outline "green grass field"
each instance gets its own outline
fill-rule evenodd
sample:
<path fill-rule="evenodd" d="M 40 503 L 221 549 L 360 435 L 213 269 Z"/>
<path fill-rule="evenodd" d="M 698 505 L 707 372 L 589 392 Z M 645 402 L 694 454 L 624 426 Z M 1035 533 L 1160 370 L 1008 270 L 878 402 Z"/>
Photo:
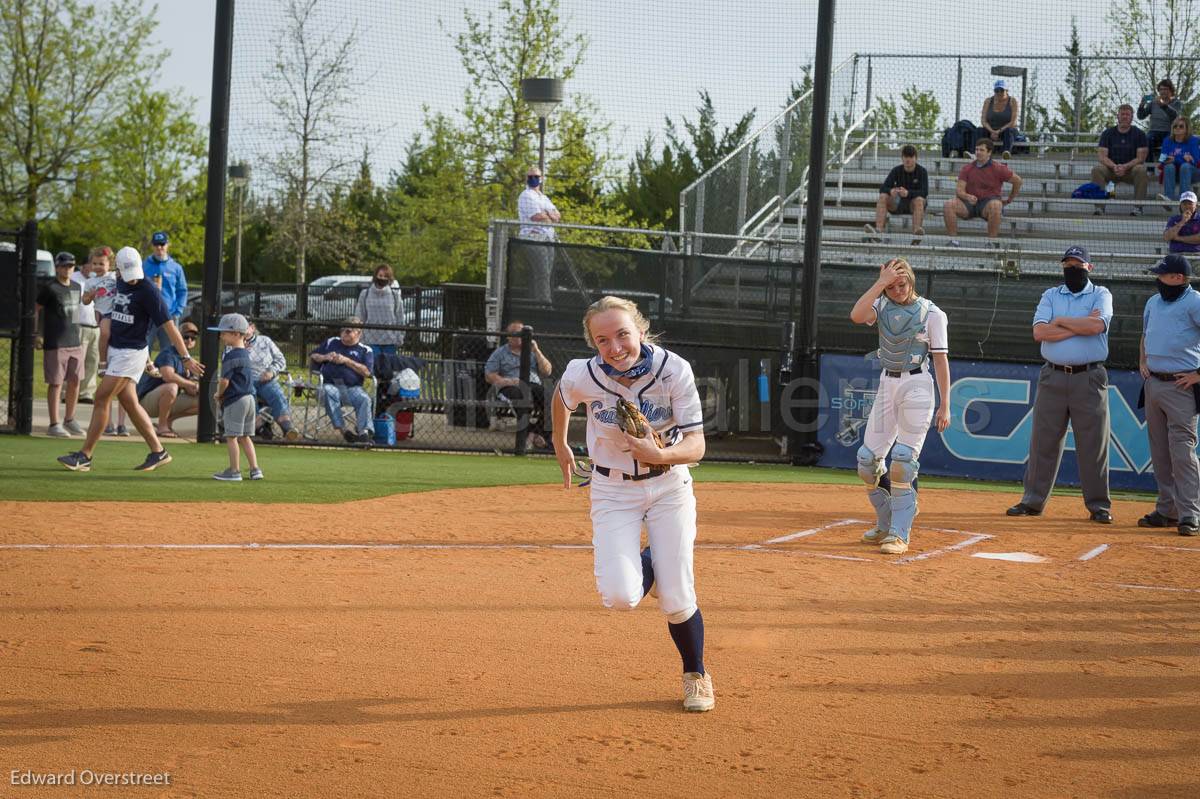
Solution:
<path fill-rule="evenodd" d="M 93 472 L 71 474 L 54 460 L 79 445 L 79 440 L 57 440 L 0 435 L 0 501 L 72 501 L 113 500 L 163 502 L 180 501 L 249 501 L 267 503 L 332 503 L 415 491 L 520 484 L 554 484 L 560 480 L 557 463 L 550 458 L 265 446 L 259 448 L 260 462 L 268 479 L 261 482 L 219 483 L 210 476 L 228 465 L 225 445 L 172 444 L 173 463 L 145 475 L 132 471 L 147 452 L 142 441 L 102 442 L 95 451 Z M 769 464 L 706 463 L 694 471 L 697 482 L 804 483 L 843 484 L 856 488 L 852 502 L 863 498 L 856 493 L 861 484 L 854 472 Z M 921 486 L 1018 493 L 1018 484 L 921 477 Z M 1146 494 L 1114 493 L 1114 498 L 1146 499 Z M 1055 494 L 1078 496 L 1078 492 L 1067 488 Z"/>

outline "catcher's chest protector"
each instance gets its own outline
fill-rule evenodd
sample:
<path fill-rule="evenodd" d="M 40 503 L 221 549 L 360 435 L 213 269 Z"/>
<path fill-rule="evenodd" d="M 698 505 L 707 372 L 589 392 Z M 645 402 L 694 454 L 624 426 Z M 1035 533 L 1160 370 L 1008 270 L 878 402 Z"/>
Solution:
<path fill-rule="evenodd" d="M 877 313 L 877 326 L 879 337 L 879 348 L 876 353 L 880 360 L 883 369 L 891 371 L 908 371 L 923 365 L 928 358 L 929 342 L 926 321 L 932 304 L 927 298 L 920 298 L 907 305 L 898 304 L 885 297 Z"/>

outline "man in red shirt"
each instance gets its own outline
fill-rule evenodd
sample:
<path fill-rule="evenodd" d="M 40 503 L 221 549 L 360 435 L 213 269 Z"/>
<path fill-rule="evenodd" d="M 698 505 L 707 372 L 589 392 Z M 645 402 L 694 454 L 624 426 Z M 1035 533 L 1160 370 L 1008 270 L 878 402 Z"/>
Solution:
<path fill-rule="evenodd" d="M 989 239 L 997 239 L 1002 219 L 1002 207 L 1010 203 L 1017 196 L 1023 181 L 1007 165 L 992 160 L 993 143 L 985 138 L 976 143 L 975 160 L 967 164 L 959 172 L 956 187 L 956 196 L 943 205 L 944 220 L 951 246 L 960 246 L 956 238 L 959 219 L 984 218 L 987 222 L 987 234 Z M 1002 185 L 1007 182 L 1011 184 L 1011 191 L 1007 197 L 1002 197 Z"/>

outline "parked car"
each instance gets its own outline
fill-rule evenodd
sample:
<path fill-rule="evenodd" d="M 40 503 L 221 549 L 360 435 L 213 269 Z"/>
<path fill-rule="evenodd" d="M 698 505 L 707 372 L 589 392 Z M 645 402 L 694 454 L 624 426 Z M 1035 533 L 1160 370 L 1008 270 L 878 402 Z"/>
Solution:
<path fill-rule="evenodd" d="M 55 275 L 53 257 L 50 251 L 39 249 L 36 256 L 35 276 L 39 279 L 53 279 Z M 4 241 L 0 243 L 0 251 L 16 252 L 16 245 L 10 241 Z"/>

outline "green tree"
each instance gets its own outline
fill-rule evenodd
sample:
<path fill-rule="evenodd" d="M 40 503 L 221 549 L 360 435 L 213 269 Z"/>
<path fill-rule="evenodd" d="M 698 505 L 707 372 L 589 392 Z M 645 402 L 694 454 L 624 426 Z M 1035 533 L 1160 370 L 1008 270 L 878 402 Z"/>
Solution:
<path fill-rule="evenodd" d="M 1076 19 L 1072 18 L 1071 39 L 1065 51 L 1070 58 L 1064 84 L 1057 91 L 1057 97 L 1052 114 L 1048 111 L 1043 114 L 1047 123 L 1042 127 L 1032 127 L 1036 130 L 1045 129 L 1056 132 L 1097 131 L 1107 126 L 1112 115 L 1102 84 L 1084 56 Z M 1078 125 L 1076 119 L 1078 105 Z"/>
<path fill-rule="evenodd" d="M 76 173 L 95 159 L 106 128 L 95 120 L 113 120 L 123 112 L 122 103 L 134 81 L 152 76 L 155 66 L 143 44 L 155 31 L 154 13 L 144 14 L 140 0 L 115 0 L 102 10 L 73 0 L 0 0 L 0 197 L 7 222 L 42 218 L 55 212 L 68 194 L 62 183 L 76 179 Z M 114 53 L 113 43 L 135 43 Z M 153 54 L 162 58 L 160 47 Z"/>
<path fill-rule="evenodd" d="M 190 100 L 176 99 L 171 93 L 151 90 L 147 82 L 139 81 L 122 96 L 123 111 L 99 127 L 102 135 L 95 147 L 93 159 L 80 167 L 72 194 L 47 225 L 46 238 L 81 254 L 101 241 L 115 248 L 131 244 L 146 253 L 153 230 L 168 230 L 172 241 L 172 255 L 185 265 L 202 263 L 207 143 L 205 132 L 194 120 Z M 199 277 L 199 268 L 193 268 L 193 277 Z"/>
<path fill-rule="evenodd" d="M 739 147 L 749 134 L 756 113 L 754 109 L 743 114 L 734 125 L 719 128 L 711 95 L 706 91 L 701 91 L 696 120 L 684 118 L 681 122 L 683 130 L 669 117 L 665 121 L 664 143 L 660 151 L 654 136 L 648 136 L 627 167 L 624 179 L 616 189 L 616 199 L 639 224 L 654 229 L 677 228 L 680 193 L 701 175 Z"/>
<path fill-rule="evenodd" d="M 1100 69 L 1111 97 L 1136 98 L 1153 93 L 1157 81 L 1170 77 L 1184 106 L 1184 114 L 1191 117 L 1200 104 L 1200 62 L 1188 59 L 1197 57 L 1196 43 L 1200 35 L 1200 4 L 1193 0 L 1112 0 L 1109 7 L 1108 20 L 1112 35 L 1111 40 L 1100 48 L 1100 55 L 1131 57 L 1135 59 L 1104 62 Z M 1108 119 L 1115 118 L 1115 109 L 1108 109 Z"/>

